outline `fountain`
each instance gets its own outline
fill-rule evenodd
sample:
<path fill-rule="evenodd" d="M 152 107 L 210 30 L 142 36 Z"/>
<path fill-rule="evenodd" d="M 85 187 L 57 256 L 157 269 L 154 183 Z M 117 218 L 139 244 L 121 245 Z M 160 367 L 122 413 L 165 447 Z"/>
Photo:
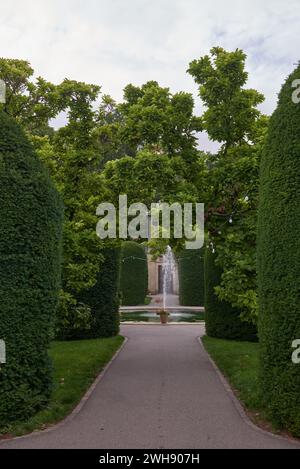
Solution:
<path fill-rule="evenodd" d="M 163 324 L 167 323 L 168 318 L 167 305 L 168 297 L 173 293 L 173 289 L 174 277 L 176 270 L 176 261 L 174 255 L 170 246 L 167 246 L 166 252 L 163 256 L 163 261 L 162 265 L 163 269 L 162 271 L 163 291 L 163 309 L 159 312 L 161 321 Z"/>
<path fill-rule="evenodd" d="M 173 294 L 173 284 L 176 266 L 176 261 L 174 255 L 170 246 L 167 246 L 166 252 L 163 256 L 163 310 L 166 310 L 167 304 L 168 295 Z"/>

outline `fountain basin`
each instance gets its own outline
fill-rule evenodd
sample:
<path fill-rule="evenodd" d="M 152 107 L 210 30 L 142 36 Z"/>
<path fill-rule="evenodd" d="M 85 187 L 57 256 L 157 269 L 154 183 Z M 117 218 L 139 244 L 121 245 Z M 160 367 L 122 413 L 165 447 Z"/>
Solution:
<path fill-rule="evenodd" d="M 134 309 L 123 311 L 125 310 L 120 310 L 120 319 L 121 323 L 160 323 L 161 320 L 159 310 L 158 308 L 152 308 L 147 310 L 145 309 Z M 167 318 L 168 323 L 200 323 L 204 321 L 204 312 L 202 307 L 202 311 L 198 309 L 196 310 L 180 309 L 182 308 L 178 307 L 171 310 L 167 310 L 168 315 Z"/>

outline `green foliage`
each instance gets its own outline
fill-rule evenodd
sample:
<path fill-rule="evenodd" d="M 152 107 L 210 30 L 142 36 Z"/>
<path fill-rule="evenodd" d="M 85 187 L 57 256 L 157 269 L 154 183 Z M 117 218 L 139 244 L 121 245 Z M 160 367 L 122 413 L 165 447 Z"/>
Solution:
<path fill-rule="evenodd" d="M 148 272 L 147 257 L 143 246 L 133 241 L 123 242 L 122 248 L 121 265 L 120 288 L 120 292 L 123 305 L 143 305 L 144 303 L 148 288 Z"/>
<path fill-rule="evenodd" d="M 207 131 L 210 138 L 220 143 L 221 147 L 217 154 L 206 156 L 205 196 L 206 216 L 206 227 L 216 248 L 217 254 L 216 261 L 223 271 L 221 281 L 216 290 L 218 297 L 228 302 L 240 311 L 243 319 L 251 323 L 256 323 L 257 313 L 256 244 L 256 222 L 258 198 L 258 173 L 260 156 L 268 121 L 257 109 L 257 105 L 263 101 L 263 96 L 254 90 L 244 88 L 248 77 L 245 67 L 246 55 L 240 50 L 229 52 L 217 47 L 211 50 L 211 55 L 203 57 L 191 63 L 188 71 L 199 85 L 199 94 L 207 108 L 201 117 L 203 129 Z"/>
<path fill-rule="evenodd" d="M 191 164 L 187 163 L 180 155 L 169 157 L 168 154 L 155 152 L 148 149 L 144 149 L 137 154 L 135 158 L 129 157 L 125 157 L 115 161 L 111 161 L 106 164 L 103 174 L 106 188 L 108 192 L 108 200 L 118 206 L 118 199 L 120 194 L 127 194 L 128 198 L 128 205 L 137 202 L 143 202 L 149 209 L 151 204 L 159 201 L 171 204 L 175 202 L 183 204 L 189 202 L 199 202 L 200 187 L 204 187 L 203 169 L 204 163 L 202 158 L 198 158 Z M 171 220 L 170 239 L 152 239 L 149 244 L 152 253 L 163 254 L 168 243 L 174 247 L 181 249 L 183 244 L 182 239 L 174 239 L 173 224 L 173 220 Z"/>
<path fill-rule="evenodd" d="M 300 380 L 299 365 L 292 364 L 292 340 L 300 338 L 300 291 L 299 287 L 300 269 L 299 240 L 300 173 L 300 106 L 292 101 L 292 82 L 300 77 L 300 65 L 288 78 L 279 95 L 278 105 L 270 121 L 270 125 L 261 163 L 258 230 L 258 273 L 259 295 L 259 332 L 261 351 L 261 374 L 262 392 L 272 418 L 276 424 L 289 430 L 295 435 L 300 436 Z"/>
<path fill-rule="evenodd" d="M 256 127 L 256 121 L 260 114 L 256 107 L 265 100 L 263 95 L 252 89 L 244 89 L 243 87 L 246 83 L 248 78 L 248 74 L 245 70 L 245 66 L 246 54 L 241 50 L 237 49 L 232 52 L 228 52 L 220 47 L 215 47 L 211 49 L 211 57 L 206 55 L 201 58 L 190 63 L 188 71 L 194 78 L 196 83 L 200 85 L 199 94 L 202 100 L 207 107 L 201 119 L 202 126 L 214 141 L 224 142 L 224 150 L 230 147 L 243 142 L 253 141 L 255 139 Z"/>
<path fill-rule="evenodd" d="M 0 105 L 0 109 L 16 119 L 22 126 L 27 131 L 31 134 L 40 135 L 51 134 L 52 130 L 49 126 L 49 119 L 54 118 L 63 108 L 59 99 L 59 94 L 56 86 L 40 77 L 37 78 L 35 82 L 31 81 L 34 72 L 28 61 L 23 60 L 0 58 L 0 78 L 6 83 L 6 102 Z"/>
<path fill-rule="evenodd" d="M 20 128 L 8 115 L 2 112 L 0 116 L 0 219 L 0 338 L 6 341 L 7 355 L 7 363 L 0 368 L 0 417 L 1 425 L 16 419 L 26 418 L 40 408 L 48 401 L 52 387 L 51 366 L 47 351 L 53 332 L 54 315 L 60 283 L 62 204 L 46 172 Z"/>
<path fill-rule="evenodd" d="M 57 131 L 51 140 L 44 138 L 35 139 L 35 144 L 38 149 L 38 154 L 48 166 L 54 181 L 63 198 L 65 207 L 65 219 L 63 237 L 64 258 L 62 276 L 62 285 L 64 293 L 61 297 L 62 303 L 59 308 L 59 319 L 63 321 L 74 325 L 74 337 L 80 332 L 76 324 L 84 319 L 85 324 L 84 331 L 89 325 L 87 309 L 83 315 L 82 305 L 77 304 L 79 300 L 81 291 L 91 288 L 95 283 L 101 264 L 101 243 L 96 234 L 96 208 L 105 195 L 102 185 L 102 177 L 99 171 L 99 160 L 92 135 L 92 131 L 95 126 L 93 104 L 99 94 L 99 87 L 65 79 L 59 87 L 60 98 L 68 112 L 68 123 Z M 65 310 L 68 305 L 69 311 Z M 67 333 L 68 337 L 71 331 Z"/>
<path fill-rule="evenodd" d="M 55 331 L 56 338 L 60 340 L 74 340 L 86 336 L 92 327 L 92 316 L 90 307 L 87 305 L 79 302 L 71 295 L 61 290 L 58 307 L 56 312 Z"/>
<path fill-rule="evenodd" d="M 198 250 L 185 250 L 179 253 L 178 261 L 179 273 L 179 292 L 180 304 L 184 306 L 204 306 L 204 257 L 205 247 Z"/>
<path fill-rule="evenodd" d="M 191 150 L 195 149 L 196 143 L 196 139 L 195 132 L 201 130 L 199 123 L 199 119 L 193 116 L 194 101 L 190 93 L 181 92 L 171 95 L 169 88 L 161 88 L 156 81 L 149 81 L 140 88 L 132 85 L 126 86 L 124 90 L 124 103 L 118 106 L 124 118 L 123 123 L 120 129 L 120 136 L 121 140 L 127 142 L 136 153 L 138 147 L 150 146 L 162 149 L 164 153 L 173 154 L 180 153 L 190 157 Z"/>
<path fill-rule="evenodd" d="M 102 337 L 110 337 L 118 334 L 120 321 L 119 314 L 119 288 L 120 256 L 120 247 L 109 246 L 102 249 L 102 256 L 104 260 L 101 265 L 101 267 L 97 274 L 96 284 L 88 290 L 81 292 L 80 299 L 84 304 L 88 304 L 91 309 L 92 317 L 92 323 L 91 330 L 86 333 L 85 337 L 97 338 Z"/>
<path fill-rule="evenodd" d="M 216 254 L 212 252 L 210 248 L 205 248 L 205 255 L 204 267 L 205 271 L 205 311 L 206 331 L 208 336 L 226 339 L 256 341 L 256 327 L 241 320 L 240 317 L 240 311 L 233 307 L 227 302 L 221 300 L 217 297 L 215 289 L 220 284 L 222 271 L 220 267 L 215 264 Z"/>

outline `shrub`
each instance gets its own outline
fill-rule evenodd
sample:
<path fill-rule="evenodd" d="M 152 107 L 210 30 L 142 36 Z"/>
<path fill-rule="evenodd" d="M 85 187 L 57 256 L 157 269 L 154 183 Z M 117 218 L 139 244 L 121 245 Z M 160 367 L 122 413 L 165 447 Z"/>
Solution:
<path fill-rule="evenodd" d="M 2 366 L 0 373 L 0 421 L 2 425 L 14 420 L 25 419 L 45 404 L 50 396 L 52 386 L 51 365 L 47 351 L 53 332 L 54 315 L 60 283 L 62 207 L 59 197 L 51 182 L 47 173 L 20 128 L 12 119 L 2 112 L 0 116 L 0 290 L 0 338 L 6 341 L 7 363 Z"/>
<path fill-rule="evenodd" d="M 87 305 L 91 308 L 92 318 L 92 322 L 91 329 L 84 334 L 84 337 L 95 338 L 106 337 L 110 337 L 118 334 L 120 321 L 119 316 L 119 282 L 120 260 L 120 248 L 116 247 L 105 247 L 101 252 L 103 256 L 103 262 L 97 276 L 96 284 L 90 289 L 82 293 L 80 300 L 83 304 Z"/>
<path fill-rule="evenodd" d="M 60 294 L 59 302 L 56 314 L 55 331 L 55 335 L 58 340 L 70 340 L 79 339 L 85 337 L 91 329 L 93 317 L 89 306 L 79 302 L 69 293 L 61 291 Z"/>
<path fill-rule="evenodd" d="M 288 78 L 281 90 L 277 108 L 271 117 L 269 129 L 262 157 L 260 179 L 257 262 L 258 268 L 259 302 L 259 323 L 261 378 L 262 393 L 274 423 L 281 427 L 285 427 L 295 435 L 300 436 L 300 366 L 292 363 L 292 340 L 300 338 L 300 289 L 299 285 L 300 271 L 299 231 L 300 225 L 299 211 L 300 203 L 300 104 L 295 104 L 292 99 L 293 90 L 292 85 L 294 80 L 300 78 L 300 65 Z"/>
<path fill-rule="evenodd" d="M 215 255 L 210 248 L 205 248 L 205 258 L 204 262 L 205 276 L 205 313 L 206 331 L 208 336 L 219 338 L 237 340 L 244 340 L 253 341 L 257 340 L 256 327 L 252 324 L 240 320 L 240 311 L 233 307 L 227 302 L 219 300 L 215 292 L 215 287 L 219 285 L 221 280 L 222 270 L 220 267 L 215 264 Z"/>
<path fill-rule="evenodd" d="M 180 304 L 184 306 L 204 306 L 204 248 L 195 250 L 185 250 L 180 253 L 178 261 L 179 273 L 179 294 Z"/>
<path fill-rule="evenodd" d="M 144 247 L 135 242 L 129 241 L 123 243 L 122 247 L 121 266 L 120 291 L 123 305 L 140 305 L 144 303 L 148 288 L 148 271 L 147 258 Z"/>

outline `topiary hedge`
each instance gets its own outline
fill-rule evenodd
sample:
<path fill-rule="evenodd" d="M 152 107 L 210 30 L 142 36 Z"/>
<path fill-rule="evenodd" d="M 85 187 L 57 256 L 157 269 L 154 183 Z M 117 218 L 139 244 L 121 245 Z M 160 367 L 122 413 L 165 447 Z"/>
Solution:
<path fill-rule="evenodd" d="M 120 261 L 120 247 L 107 247 L 101 250 L 104 259 L 100 269 L 97 275 L 97 282 L 91 289 L 81 294 L 80 301 L 91 309 L 92 317 L 92 322 L 91 329 L 84 334 L 85 339 L 86 338 L 110 337 L 118 334 L 120 321 L 119 316 L 119 283 Z"/>
<path fill-rule="evenodd" d="M 299 241 L 300 219 L 300 105 L 292 101 L 293 81 L 300 78 L 300 65 L 288 78 L 279 95 L 278 106 L 271 118 L 267 137 L 261 161 L 257 251 L 259 298 L 259 323 L 261 380 L 262 392 L 271 417 L 276 424 L 289 430 L 295 435 L 300 436 L 300 366 L 291 361 L 293 339 L 300 339 L 300 245 Z"/>
<path fill-rule="evenodd" d="M 27 418 L 46 403 L 50 395 L 52 387 L 51 365 L 47 351 L 52 336 L 54 316 L 60 283 L 61 249 L 62 205 L 59 197 L 45 170 L 19 126 L 12 119 L 2 112 L 0 116 L 0 291 L 0 339 L 6 341 L 7 363 L 2 366 L 0 372 L 0 422 L 2 427 L 12 421 Z"/>
<path fill-rule="evenodd" d="M 131 306 L 144 304 L 148 289 L 148 268 L 146 252 L 144 247 L 135 242 L 129 241 L 123 243 L 122 248 L 121 268 L 120 289 L 122 301 L 122 305 L 131 305 Z"/>
<path fill-rule="evenodd" d="M 204 304 L 204 248 L 194 250 L 185 250 L 181 252 L 178 259 L 179 277 L 179 296 L 180 304 L 184 306 L 203 306 Z"/>
<path fill-rule="evenodd" d="M 221 279 L 222 269 L 215 264 L 215 255 L 210 248 L 205 248 L 204 264 L 205 276 L 205 314 L 206 332 L 208 336 L 226 339 L 256 341 L 257 339 L 257 333 L 256 328 L 254 325 L 244 322 L 239 318 L 240 312 L 234 308 L 227 302 L 219 300 L 215 292 L 214 288 L 220 284 Z"/>

